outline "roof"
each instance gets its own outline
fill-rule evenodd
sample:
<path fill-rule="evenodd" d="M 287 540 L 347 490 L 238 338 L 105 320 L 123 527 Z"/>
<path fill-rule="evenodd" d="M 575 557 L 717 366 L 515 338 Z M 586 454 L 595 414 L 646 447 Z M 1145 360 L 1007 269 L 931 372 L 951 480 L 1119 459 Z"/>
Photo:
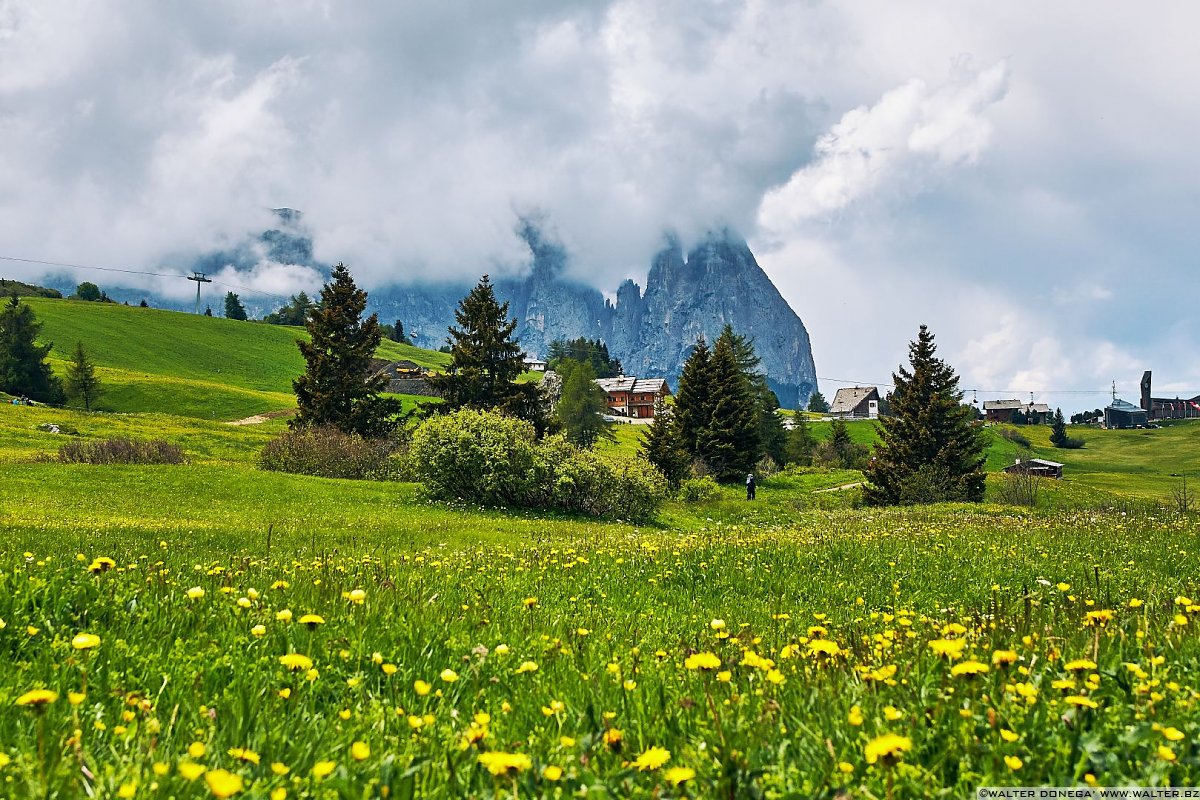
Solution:
<path fill-rule="evenodd" d="M 1051 409 L 1047 404 L 1035 404 L 1031 403 L 1026 407 L 1026 411 L 1032 413 L 1050 413 Z"/>
<path fill-rule="evenodd" d="M 1119 398 L 1115 398 L 1107 407 L 1109 409 L 1122 412 L 1145 412 L 1142 408 Z"/>
<path fill-rule="evenodd" d="M 1064 464 L 1044 459 L 1037 458 L 1027 459 L 1027 463 L 1033 463 L 1048 467 L 1061 468 L 1065 466 Z"/>
<path fill-rule="evenodd" d="M 985 401 L 983 404 L 984 410 L 1020 410 L 1025 408 L 1025 404 L 1019 400 L 1000 400 L 996 401 Z"/>
<path fill-rule="evenodd" d="M 869 387 L 846 387 L 838 389 L 831 405 L 829 413 L 833 414 L 853 412 L 857 407 L 874 395 L 874 399 L 878 399 L 878 391 L 875 386 Z"/>
<path fill-rule="evenodd" d="M 637 394 L 666 392 L 670 391 L 664 378 L 639 378 L 628 376 L 622 376 L 615 378 L 602 378 L 595 381 L 605 392 L 610 394 L 623 391 Z"/>

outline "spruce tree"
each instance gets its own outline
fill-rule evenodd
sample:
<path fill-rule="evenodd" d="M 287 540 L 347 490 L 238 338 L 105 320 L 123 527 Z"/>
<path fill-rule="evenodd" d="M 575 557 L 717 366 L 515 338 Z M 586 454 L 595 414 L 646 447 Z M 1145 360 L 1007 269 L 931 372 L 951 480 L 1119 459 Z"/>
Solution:
<path fill-rule="evenodd" d="M 77 342 L 67 374 L 67 390 L 70 397 L 83 402 L 86 411 L 90 411 L 90 405 L 102 394 L 102 388 L 99 380 L 95 373 L 94 367 L 84 348 L 82 342 Z"/>
<path fill-rule="evenodd" d="M 42 327 L 37 321 L 30 305 L 20 303 L 17 296 L 13 295 L 0 313 L 0 390 L 16 396 L 25 396 L 36 401 L 51 404 L 61 403 L 64 398 L 61 380 L 55 375 L 45 360 L 52 348 L 52 344 L 38 345 L 36 341 Z"/>
<path fill-rule="evenodd" d="M 757 462 L 760 445 L 754 399 L 750 383 L 737 360 L 732 343 L 728 338 L 721 338 L 715 345 L 709 363 L 711 413 L 707 422 L 697 433 L 697 453 L 718 480 L 727 481 L 739 479 L 753 468 Z"/>
<path fill-rule="evenodd" d="M 1051 444 L 1058 448 L 1066 447 L 1069 441 L 1069 438 L 1066 431 L 1066 422 L 1061 408 L 1057 408 L 1053 419 L 1050 440 Z"/>
<path fill-rule="evenodd" d="M 980 429 L 973 425 L 971 409 L 963 404 L 957 376 L 952 367 L 937 357 L 933 334 L 922 324 L 917 340 L 909 344 L 911 370 L 901 366 L 893 376 L 890 415 L 880 420 L 880 441 L 875 450 L 875 458 L 863 469 L 869 483 L 865 492 L 866 502 L 875 505 L 952 500 L 979 502 L 983 499 L 985 484 L 985 443 Z"/>
<path fill-rule="evenodd" d="M 794 428 L 788 432 L 786 447 L 786 462 L 804 466 L 811 466 L 813 459 L 813 453 L 817 443 L 804 412 L 797 412 L 794 418 Z"/>
<path fill-rule="evenodd" d="M 707 426 L 711 416 L 711 386 L 710 363 L 711 353 L 704 338 L 700 336 L 684 364 L 680 376 L 673 414 L 678 433 L 678 445 L 690 458 L 699 458 L 697 442 L 700 432 Z"/>
<path fill-rule="evenodd" d="M 224 314 L 226 318 L 243 321 L 248 319 L 247 313 L 237 294 L 229 290 L 226 295 L 224 301 Z"/>
<path fill-rule="evenodd" d="M 681 446 L 679 431 L 675 413 L 660 401 L 656 405 L 654 421 L 643 433 L 640 448 L 640 454 L 663 474 L 672 488 L 676 488 L 689 476 L 691 457 Z"/>
<path fill-rule="evenodd" d="M 356 286 L 347 268 L 340 263 L 332 270 L 331 279 L 321 290 L 321 303 L 308 314 L 305 324 L 312 341 L 297 340 L 297 344 L 307 363 L 306 372 L 293 382 L 299 411 L 290 424 L 294 428 L 316 425 L 332 425 L 347 433 L 356 433 L 365 437 L 383 437 L 396 427 L 400 405 L 398 401 L 380 396 L 389 383 L 386 375 L 370 373 L 370 362 L 381 340 L 377 315 L 362 319 L 368 295 Z"/>
<path fill-rule="evenodd" d="M 829 413 L 829 405 L 822 393 L 818 390 L 814 390 L 809 399 L 807 410 L 814 413 Z"/>
<path fill-rule="evenodd" d="M 432 376 L 431 383 L 445 400 L 438 410 L 453 411 L 461 408 L 492 409 L 532 422 L 541 434 L 547 425 L 536 384 L 516 382 L 524 370 L 524 357 L 519 345 L 513 337 L 517 322 L 508 318 L 508 303 L 498 304 L 489 277 L 485 274 L 481 280 L 460 303 L 454 314 L 458 325 L 449 329 L 452 361 L 445 373 Z"/>
<path fill-rule="evenodd" d="M 777 412 L 780 406 L 777 396 L 769 387 L 766 376 L 761 370 L 761 359 L 755 352 L 752 340 L 745 336 L 735 333 L 731 325 L 726 324 L 716 343 L 726 340 L 732 348 L 739 367 L 746 377 L 755 406 L 755 424 L 758 434 L 759 449 L 754 458 L 756 464 L 760 457 L 766 456 L 773 460 L 777 466 L 786 462 L 786 432 Z"/>
<path fill-rule="evenodd" d="M 591 447 L 600 438 L 615 440 L 610 424 L 602 417 L 608 410 L 606 393 L 595 382 L 595 374 L 591 363 L 566 360 L 561 362 L 558 371 L 562 378 L 561 396 L 554 410 L 561 426 L 561 431 L 568 440 L 581 447 Z"/>

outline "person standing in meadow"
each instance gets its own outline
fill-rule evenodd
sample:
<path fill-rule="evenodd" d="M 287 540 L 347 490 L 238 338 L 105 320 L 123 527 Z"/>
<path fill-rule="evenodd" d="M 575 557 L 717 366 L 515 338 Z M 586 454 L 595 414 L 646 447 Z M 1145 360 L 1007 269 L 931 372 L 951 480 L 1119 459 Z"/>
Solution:
<path fill-rule="evenodd" d="M 756 493 L 756 483 L 754 473 L 748 473 L 746 479 L 747 500 L 754 500 Z"/>

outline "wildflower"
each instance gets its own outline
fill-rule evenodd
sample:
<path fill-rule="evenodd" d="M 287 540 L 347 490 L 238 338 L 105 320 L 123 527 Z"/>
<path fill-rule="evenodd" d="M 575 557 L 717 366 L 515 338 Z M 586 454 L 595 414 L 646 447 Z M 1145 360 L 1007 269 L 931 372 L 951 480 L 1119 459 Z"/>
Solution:
<path fill-rule="evenodd" d="M 288 686 L 276 692 L 281 699 L 286 700 L 290 698 L 291 694 L 291 690 Z"/>
<path fill-rule="evenodd" d="M 969 676 L 984 674 L 989 671 L 989 667 L 985 664 L 979 661 L 969 660 L 956 665 L 951 670 L 951 675 L 955 677 L 966 675 Z"/>
<path fill-rule="evenodd" d="M 569 748 L 574 747 L 576 743 L 576 739 L 568 736 L 561 736 L 559 740 L 560 745 L 565 748 Z"/>
<path fill-rule="evenodd" d="M 1011 730 L 1006 728 L 999 731 L 1001 738 L 1006 742 L 1011 743 L 1015 742 L 1020 738 L 1018 734 Z"/>
<path fill-rule="evenodd" d="M 291 622 L 293 615 L 290 609 L 285 608 L 275 613 L 276 620 L 282 622 Z"/>
<path fill-rule="evenodd" d="M 363 604 L 366 598 L 366 593 L 362 588 L 357 588 L 347 593 L 344 594 L 344 598 L 353 604 L 359 605 Z"/>
<path fill-rule="evenodd" d="M 115 567 L 116 563 L 112 558 L 106 557 L 98 557 L 92 561 L 88 568 L 89 572 L 96 573 L 104 572 Z"/>
<path fill-rule="evenodd" d="M 808 648 L 810 655 L 821 657 L 835 657 L 843 652 L 839 646 L 835 642 L 825 639 L 816 639 L 808 643 Z"/>
<path fill-rule="evenodd" d="M 524 598 L 523 603 L 524 607 L 531 608 L 538 603 L 538 598 L 533 596 Z"/>
<path fill-rule="evenodd" d="M 259 624 L 251 627 L 251 634 L 257 637 L 260 637 L 266 634 L 266 630 L 265 625 Z"/>
<path fill-rule="evenodd" d="M 237 607 L 243 609 L 248 609 L 252 606 L 251 600 L 247 597 L 242 597 L 238 598 L 236 602 Z"/>
<path fill-rule="evenodd" d="M 186 590 L 186 595 L 189 600 L 197 600 L 203 598 L 205 595 L 205 590 L 198 586 L 194 586 Z"/>
<path fill-rule="evenodd" d="M 31 706 L 36 708 L 44 706 L 54 702 L 58 699 L 58 694 L 54 691 L 43 689 L 36 689 L 27 692 L 21 695 L 16 699 L 15 704 L 19 706 Z"/>
<path fill-rule="evenodd" d="M 320 779 L 327 777 L 333 772 L 336 767 L 336 763 L 332 761 L 320 761 L 313 765 L 311 772 L 314 777 Z"/>
<path fill-rule="evenodd" d="M 563 772 L 562 768 L 556 765 L 548 765 L 542 769 L 542 777 L 547 780 L 554 782 L 561 779 Z"/>
<path fill-rule="evenodd" d="M 202 758 L 206 752 L 206 747 L 204 743 L 198 741 L 194 741 L 189 745 L 188 750 L 189 755 L 194 759 Z"/>
<path fill-rule="evenodd" d="M 281 762 L 273 762 L 270 766 L 272 773 L 278 776 L 282 776 L 287 774 L 291 771 L 289 767 Z"/>
<path fill-rule="evenodd" d="M 68 691 L 68 702 L 73 706 L 79 706 L 86 698 L 86 694 L 82 692 L 78 692 Z"/>
<path fill-rule="evenodd" d="M 604 742 L 612 751 L 618 751 L 621 749 L 623 740 L 623 733 L 620 729 L 614 728 L 607 729 L 602 737 Z"/>
<path fill-rule="evenodd" d="M 721 664 L 720 659 L 714 654 L 710 652 L 700 652 L 689 656 L 685 659 L 684 666 L 689 670 L 716 670 Z"/>
<path fill-rule="evenodd" d="M 720 671 L 715 675 L 718 681 L 727 683 L 731 681 L 732 675 L 731 671 L 727 670 L 722 670 L 724 671 Z"/>
<path fill-rule="evenodd" d="M 458 674 L 454 671 L 447 668 L 440 673 L 441 680 L 448 683 L 452 683 L 458 680 L 459 678 Z"/>
<path fill-rule="evenodd" d="M 676 766 L 666 770 L 662 777 L 673 786 L 677 786 L 687 781 L 694 779 L 696 774 L 694 769 L 687 767 L 680 767 Z"/>
<path fill-rule="evenodd" d="M 847 720 L 850 725 L 856 727 L 861 726 L 865 721 L 859 706 L 856 705 L 851 707 Z"/>
<path fill-rule="evenodd" d="M 965 640 L 938 639 L 932 640 L 928 643 L 929 648 L 933 650 L 935 654 L 946 657 L 952 660 L 960 658 L 965 647 Z"/>
<path fill-rule="evenodd" d="M 37 636 L 40 631 L 39 627 L 31 626 L 27 626 L 26 631 L 28 636 L 33 637 Z"/>
<path fill-rule="evenodd" d="M 1178 729 L 1172 726 L 1164 727 L 1161 732 L 1165 738 L 1171 741 L 1180 741 L 1185 738 L 1185 734 Z"/>
<path fill-rule="evenodd" d="M 207 771 L 204 777 L 211 793 L 217 798 L 227 798 L 242 791 L 244 787 L 244 782 L 240 776 L 222 769 Z"/>
<path fill-rule="evenodd" d="M 532 762 L 527 755 L 519 753 L 509 753 L 498 751 L 491 751 L 478 755 L 478 762 L 482 765 L 494 776 L 499 776 L 514 772 L 521 772 L 532 767 Z"/>
<path fill-rule="evenodd" d="M 771 683 L 777 685 L 784 683 L 786 679 L 780 671 L 776 669 L 769 669 L 766 674 L 766 679 Z"/>
<path fill-rule="evenodd" d="M 669 760 L 671 755 L 669 751 L 664 748 L 656 746 L 652 746 L 638 757 L 632 764 L 640 771 L 648 771 L 657 769 L 664 765 Z"/>
<path fill-rule="evenodd" d="M 1075 659 L 1064 664 L 1063 668 L 1068 671 L 1073 672 L 1091 670 L 1095 670 L 1097 667 L 1096 663 L 1088 659 Z"/>
<path fill-rule="evenodd" d="M 552 700 L 548 706 L 543 706 L 541 709 L 543 715 L 548 717 L 565 710 L 565 705 L 562 701 L 556 700 Z"/>
<path fill-rule="evenodd" d="M 310 613 L 302 616 L 299 620 L 300 624 L 307 626 L 311 630 L 325 623 L 324 618 L 319 615 Z"/>
<path fill-rule="evenodd" d="M 538 665 L 532 661 L 524 661 L 515 671 L 516 674 L 521 674 L 534 672 L 538 670 Z"/>
<path fill-rule="evenodd" d="M 710 622 L 709 626 L 712 630 L 717 631 L 724 630 L 726 627 L 726 622 L 722 619 L 714 619 Z"/>
<path fill-rule="evenodd" d="M 118 788 L 117 797 L 123 800 L 128 800 L 136 796 L 137 788 L 137 782 L 122 783 Z"/>
<path fill-rule="evenodd" d="M 1093 700 L 1085 696 L 1073 695 L 1065 698 L 1066 703 L 1079 707 L 1085 707 L 1093 709 L 1098 708 L 1098 704 Z"/>
<path fill-rule="evenodd" d="M 244 748 L 232 748 L 226 751 L 230 757 L 257 765 L 261 762 L 259 754 L 251 750 Z"/>
<path fill-rule="evenodd" d="M 177 769 L 180 775 L 189 781 L 194 781 L 206 772 L 206 768 L 202 765 L 198 764 L 194 762 L 182 760 L 178 762 Z"/>
<path fill-rule="evenodd" d="M 1177 757 L 1175 753 L 1171 748 L 1164 745 L 1157 745 L 1157 754 L 1160 759 L 1169 762 L 1174 762 Z"/>
<path fill-rule="evenodd" d="M 1014 755 L 1004 755 L 1004 761 L 1011 771 L 1018 771 L 1024 766 L 1024 762 L 1018 757 Z"/>
<path fill-rule="evenodd" d="M 284 666 L 293 671 L 308 670 L 312 668 L 312 660 L 308 657 L 302 654 L 296 653 L 289 653 L 279 658 L 280 663 Z"/>
<path fill-rule="evenodd" d="M 419 696 L 425 696 L 429 694 L 432 688 L 430 684 L 422 680 L 419 679 L 414 681 L 414 691 Z"/>
<path fill-rule="evenodd" d="M 395 674 L 398 670 L 397 665 L 390 663 L 384 663 L 381 667 L 381 669 L 385 675 L 390 676 Z"/>
<path fill-rule="evenodd" d="M 1069 583 L 1061 582 L 1058 583 L 1056 588 L 1061 592 L 1065 592 L 1070 590 L 1071 586 Z"/>
<path fill-rule="evenodd" d="M 992 655 L 992 664 L 996 666 L 1006 666 L 1016 662 L 1018 659 L 1018 654 L 1012 650 L 995 650 Z"/>
<path fill-rule="evenodd" d="M 893 722 L 897 721 L 903 718 L 903 712 L 891 705 L 887 705 L 883 711 L 884 715 L 887 720 Z"/>
<path fill-rule="evenodd" d="M 269 796 L 270 800 L 286 800 L 287 796 L 287 789 L 281 786 L 273 789 L 272 790 Z"/>
<path fill-rule="evenodd" d="M 1089 627 L 1094 626 L 1103 627 L 1115 617 L 1114 611 L 1106 609 L 1093 610 L 1086 613 L 1084 623 L 1085 627 Z"/>
<path fill-rule="evenodd" d="M 351 747 L 351 754 L 355 761 L 362 761 L 368 758 L 371 752 L 369 745 L 361 741 L 355 741 Z"/>
<path fill-rule="evenodd" d="M 864 749 L 867 764 L 874 764 L 882 758 L 886 766 L 901 760 L 903 753 L 912 749 L 912 742 L 910 738 L 894 734 L 885 734 L 871 740 Z"/>

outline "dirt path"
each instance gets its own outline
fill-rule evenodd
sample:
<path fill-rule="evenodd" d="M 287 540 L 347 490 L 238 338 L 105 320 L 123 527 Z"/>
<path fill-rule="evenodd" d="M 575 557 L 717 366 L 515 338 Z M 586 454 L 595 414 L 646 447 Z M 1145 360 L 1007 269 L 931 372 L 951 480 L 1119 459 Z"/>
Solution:
<path fill-rule="evenodd" d="M 857 482 L 840 486 L 818 490 L 814 490 L 813 493 L 822 493 L 844 491 L 859 487 L 863 485 L 863 482 Z"/>
<path fill-rule="evenodd" d="M 266 422 L 269 420 L 292 415 L 295 413 L 293 409 L 283 409 L 258 415 L 254 415 L 246 418 L 227 422 L 225 424 L 237 426 L 259 424 Z"/>

